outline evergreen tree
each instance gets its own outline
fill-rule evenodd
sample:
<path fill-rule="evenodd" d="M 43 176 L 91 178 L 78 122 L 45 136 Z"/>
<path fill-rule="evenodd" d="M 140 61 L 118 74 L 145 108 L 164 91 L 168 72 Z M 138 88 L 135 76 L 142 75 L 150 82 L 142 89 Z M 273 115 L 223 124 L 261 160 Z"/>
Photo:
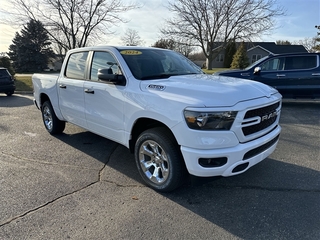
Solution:
<path fill-rule="evenodd" d="M 248 66 L 249 64 L 249 60 L 247 56 L 247 52 L 245 46 L 246 45 L 242 42 L 240 46 L 237 50 L 233 58 L 232 65 L 231 63 L 231 68 L 236 69 L 242 69 Z"/>
<path fill-rule="evenodd" d="M 2 67 L 7 68 L 7 69 L 10 73 L 12 75 L 16 74 L 15 73 L 10 60 L 7 56 L 2 56 L 4 57 L 0 57 L 0 67 Z"/>
<path fill-rule="evenodd" d="M 233 57 L 235 54 L 237 50 L 236 48 L 236 44 L 234 40 L 232 39 L 233 40 L 229 40 L 226 47 L 225 51 L 224 66 L 226 68 L 230 68 L 231 66 L 231 62 L 232 64 Z"/>
<path fill-rule="evenodd" d="M 170 39 L 161 39 L 159 40 L 152 45 L 152 47 L 154 47 L 166 49 L 174 50 L 176 46 L 175 47 L 175 43 L 174 40 Z"/>
<path fill-rule="evenodd" d="M 318 32 L 316 37 L 315 38 L 316 45 L 311 49 L 315 52 L 320 52 L 320 32 Z M 319 31 L 320 30 L 320 26 L 315 26 L 315 29 L 316 27 Z"/>
<path fill-rule="evenodd" d="M 8 54 L 13 63 L 13 66 L 16 72 L 34 72 L 41 71 L 46 68 L 49 58 L 55 56 L 50 46 L 51 44 L 47 33 L 43 25 L 40 21 L 31 20 L 27 24 L 21 31 L 20 35 L 17 31 L 13 40 L 13 44 L 9 46 L 9 52 Z"/>

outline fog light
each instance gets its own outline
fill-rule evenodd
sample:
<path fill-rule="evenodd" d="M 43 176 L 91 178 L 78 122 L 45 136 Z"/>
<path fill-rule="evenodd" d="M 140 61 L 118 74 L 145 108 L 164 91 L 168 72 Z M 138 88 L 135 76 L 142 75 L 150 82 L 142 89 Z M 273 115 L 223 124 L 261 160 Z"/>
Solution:
<path fill-rule="evenodd" d="M 222 157 L 218 158 L 201 158 L 199 159 L 199 163 L 202 167 L 209 168 L 220 167 L 226 164 L 227 162 L 227 157 Z"/>

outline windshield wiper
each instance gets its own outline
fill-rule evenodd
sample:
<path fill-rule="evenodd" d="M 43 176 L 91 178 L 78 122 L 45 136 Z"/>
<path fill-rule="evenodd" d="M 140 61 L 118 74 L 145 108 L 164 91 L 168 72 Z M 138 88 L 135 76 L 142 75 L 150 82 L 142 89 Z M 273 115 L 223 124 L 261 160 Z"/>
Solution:
<path fill-rule="evenodd" d="M 176 74 L 163 74 L 165 73 L 162 74 L 152 75 L 141 77 L 141 80 L 145 80 L 158 79 L 163 79 L 168 78 Z"/>
<path fill-rule="evenodd" d="M 160 74 L 147 76 L 145 76 L 139 79 L 144 80 L 159 79 L 163 79 L 168 78 L 172 76 L 186 75 L 197 74 L 201 74 L 199 73 L 164 73 Z"/>

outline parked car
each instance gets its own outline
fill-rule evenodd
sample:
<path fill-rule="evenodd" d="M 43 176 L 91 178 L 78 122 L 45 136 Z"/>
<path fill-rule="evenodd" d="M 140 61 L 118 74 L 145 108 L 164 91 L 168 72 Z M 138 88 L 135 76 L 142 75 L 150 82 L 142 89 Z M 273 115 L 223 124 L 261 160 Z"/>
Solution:
<path fill-rule="evenodd" d="M 255 80 L 276 88 L 283 96 L 285 98 L 320 98 L 320 53 L 295 53 L 293 54 L 269 55 L 255 62 L 248 67 L 242 70 L 231 70 L 215 73 L 215 75 L 226 76 Z"/>
<path fill-rule="evenodd" d="M 16 87 L 15 86 L 14 78 L 13 77 L 6 68 L 4 68 L 0 67 L 0 93 L 4 93 L 8 96 L 11 96 L 14 92 Z"/>

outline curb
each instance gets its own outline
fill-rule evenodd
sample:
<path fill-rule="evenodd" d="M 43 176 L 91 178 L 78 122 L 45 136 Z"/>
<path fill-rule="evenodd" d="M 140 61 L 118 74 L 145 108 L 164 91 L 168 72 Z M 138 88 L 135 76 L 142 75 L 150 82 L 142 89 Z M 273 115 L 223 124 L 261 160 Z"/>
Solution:
<path fill-rule="evenodd" d="M 14 91 L 14 94 L 33 94 L 33 91 Z"/>

